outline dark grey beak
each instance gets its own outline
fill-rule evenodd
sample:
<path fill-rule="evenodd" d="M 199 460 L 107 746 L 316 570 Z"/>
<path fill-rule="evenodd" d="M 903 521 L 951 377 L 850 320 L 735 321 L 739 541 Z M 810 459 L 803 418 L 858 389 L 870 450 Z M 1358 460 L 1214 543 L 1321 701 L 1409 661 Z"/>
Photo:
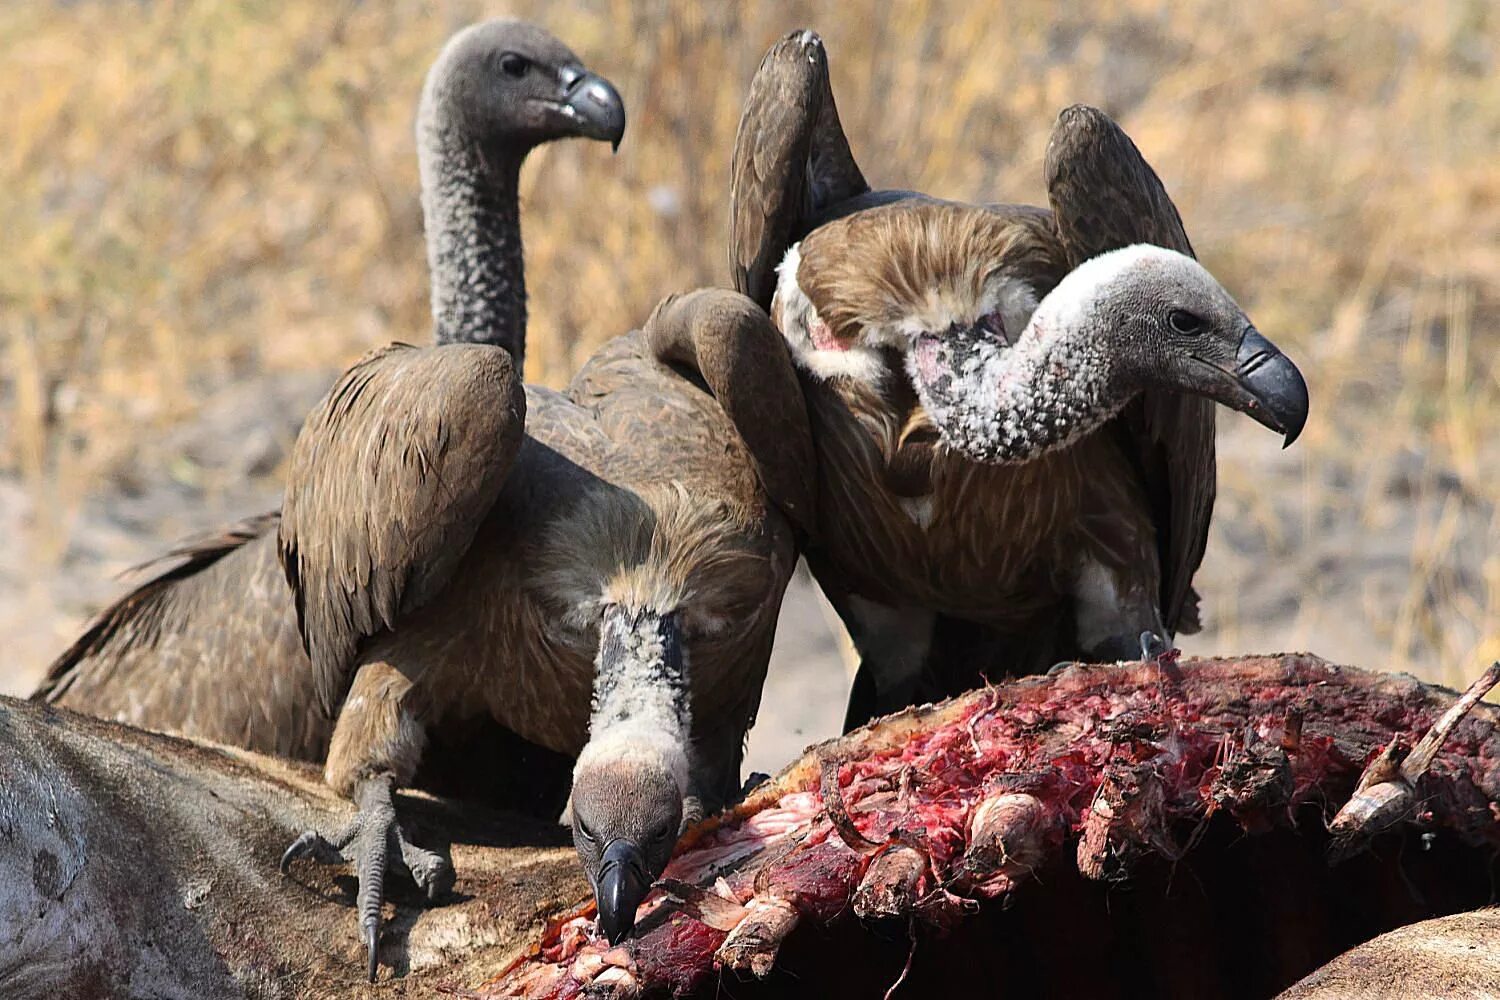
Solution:
<path fill-rule="evenodd" d="M 649 891 L 652 881 L 646 870 L 644 854 L 634 842 L 622 838 L 612 841 L 605 850 L 595 887 L 595 893 L 600 929 L 612 946 L 627 937 L 634 927 L 637 909 Z"/>
<path fill-rule="evenodd" d="M 625 130 L 625 111 L 622 97 L 609 81 L 591 72 L 568 68 L 562 71 L 561 82 L 563 87 L 562 104 L 578 124 L 577 132 L 581 137 L 610 141 L 613 150 L 617 150 Z"/>
<path fill-rule="evenodd" d="M 1298 368 L 1273 344 L 1251 326 L 1246 328 L 1241 340 L 1233 373 L 1247 397 L 1238 408 L 1265 426 L 1284 435 L 1284 447 L 1290 446 L 1300 434 L 1308 416 L 1309 400 L 1307 386 Z"/>

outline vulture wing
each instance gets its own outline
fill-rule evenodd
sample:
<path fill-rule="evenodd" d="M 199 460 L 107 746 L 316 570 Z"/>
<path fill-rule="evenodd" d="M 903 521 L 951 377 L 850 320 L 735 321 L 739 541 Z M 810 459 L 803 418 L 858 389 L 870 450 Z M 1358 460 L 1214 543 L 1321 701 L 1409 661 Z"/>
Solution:
<path fill-rule="evenodd" d="M 682 365 L 699 373 L 747 445 L 760 480 L 770 497 L 805 535 L 812 536 L 816 528 L 816 456 L 805 400 L 785 343 L 765 312 L 745 296 L 723 289 L 702 289 L 665 299 L 652 314 L 643 331 L 652 354 L 666 363 Z"/>
<path fill-rule="evenodd" d="M 829 79 L 827 57 L 822 41 L 814 32 L 803 30 L 786 35 L 766 53 L 752 80 L 736 138 L 731 168 L 730 269 L 734 287 L 763 308 L 768 308 L 776 286 L 776 269 L 788 249 L 805 233 L 811 220 L 833 205 L 870 190 L 854 159 L 840 122 Z"/>
<path fill-rule="evenodd" d="M 1046 153 L 1045 176 L 1059 234 L 1073 266 L 1102 253 L 1136 243 L 1149 243 L 1193 255 L 1179 214 L 1159 178 L 1130 139 L 1103 111 L 1076 105 L 1061 112 Z M 1214 405 L 1207 399 L 1155 390 L 1143 394 L 1122 413 L 1117 422 L 1138 461 L 1157 527 L 1161 567 L 1161 609 L 1165 625 L 1176 633 L 1197 630 L 1197 597 L 1190 585 L 1204 552 L 1216 489 Z"/>
<path fill-rule="evenodd" d="M 312 684 L 298 636 L 290 593 L 286 589 L 275 553 L 276 513 L 268 513 L 183 542 L 165 556 L 136 569 L 150 574 L 91 621 L 83 633 L 53 664 L 32 697 L 90 714 L 300 759 L 322 759 L 332 727 L 311 708 Z"/>
<path fill-rule="evenodd" d="M 183 540 L 165 555 L 134 567 L 126 575 L 151 574 L 93 618 L 83 632 L 49 667 L 45 677 L 30 697 L 34 700 L 57 701 L 88 672 L 85 666 L 101 657 L 113 660 L 128 649 L 150 644 L 167 603 L 181 602 L 185 583 L 201 578 L 202 571 L 250 541 L 275 528 L 278 515 L 274 512 L 242 520 L 215 531 Z"/>
<path fill-rule="evenodd" d="M 397 344 L 372 352 L 346 372 L 307 418 L 294 448 L 279 537 L 280 562 L 293 591 L 299 627 L 313 666 L 320 707 L 331 715 L 346 689 L 360 640 L 394 625 L 399 615 L 422 607 L 443 589 L 499 495 L 524 435 L 525 393 L 510 355 L 501 348 L 464 343 L 424 349 Z"/>

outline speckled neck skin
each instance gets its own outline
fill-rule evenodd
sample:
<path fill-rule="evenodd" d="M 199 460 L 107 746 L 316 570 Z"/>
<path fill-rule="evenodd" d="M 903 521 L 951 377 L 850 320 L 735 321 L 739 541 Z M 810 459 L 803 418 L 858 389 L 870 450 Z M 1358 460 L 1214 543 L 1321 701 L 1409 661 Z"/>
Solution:
<path fill-rule="evenodd" d="M 1111 356 L 1096 331 L 1093 311 L 1068 302 L 1069 316 L 1061 316 L 1060 301 L 1049 296 L 1037 309 L 1020 338 L 1010 347 L 967 331 L 920 339 L 908 356 L 908 372 L 929 415 L 940 428 L 945 443 L 975 461 L 998 464 L 1026 462 L 1063 447 L 1109 420 L 1128 400 L 1129 394 L 1113 387 Z"/>
<path fill-rule="evenodd" d="M 678 781 L 679 788 L 686 790 L 688 780 L 686 751 L 691 724 L 685 659 L 676 615 L 610 606 L 601 618 L 589 744 L 581 760 L 606 752 L 650 754 L 663 762 Z"/>
<path fill-rule="evenodd" d="M 509 350 L 519 367 L 523 365 L 527 312 L 518 198 L 519 171 L 528 149 L 505 148 L 499 143 L 481 144 L 437 101 L 422 109 L 418 133 L 422 199 L 431 282 L 431 304 L 437 343 L 469 342 L 491 344 Z"/>

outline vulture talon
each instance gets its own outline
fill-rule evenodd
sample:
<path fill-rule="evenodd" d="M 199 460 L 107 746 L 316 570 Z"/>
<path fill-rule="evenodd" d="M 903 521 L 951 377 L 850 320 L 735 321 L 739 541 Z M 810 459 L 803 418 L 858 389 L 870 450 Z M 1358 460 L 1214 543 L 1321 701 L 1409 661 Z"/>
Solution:
<path fill-rule="evenodd" d="M 1170 649 L 1170 644 L 1149 629 L 1141 633 L 1139 638 L 1141 651 L 1141 662 L 1155 662 Z"/>
<path fill-rule="evenodd" d="M 347 860 L 342 850 L 351 842 L 358 831 L 357 821 L 352 823 L 331 838 L 327 838 L 314 830 L 305 831 L 284 851 L 279 863 L 280 874 L 289 875 L 291 862 L 301 857 L 310 857 L 320 865 L 344 864 Z"/>
<path fill-rule="evenodd" d="M 740 798 L 743 799 L 756 789 L 771 779 L 770 775 L 766 773 L 757 771 L 750 774 L 744 781 L 740 793 Z"/>
<path fill-rule="evenodd" d="M 368 980 L 371 984 L 376 981 L 378 972 L 378 938 L 380 923 L 378 911 L 373 917 L 365 921 L 362 926 L 363 932 L 362 936 L 366 947 L 368 964 L 367 968 Z"/>
<path fill-rule="evenodd" d="M 387 775 L 363 781 L 355 794 L 360 809 L 351 823 L 329 839 L 313 829 L 303 833 L 284 851 L 279 868 L 286 875 L 293 860 L 305 856 L 321 866 L 353 862 L 358 883 L 356 909 L 360 916 L 361 937 L 367 947 L 369 979 L 374 983 L 378 969 L 378 945 L 386 870 L 394 853 L 430 902 L 437 899 L 453 885 L 454 873 L 451 865 L 443 856 L 411 843 L 400 828 L 392 799 L 393 778 Z"/>

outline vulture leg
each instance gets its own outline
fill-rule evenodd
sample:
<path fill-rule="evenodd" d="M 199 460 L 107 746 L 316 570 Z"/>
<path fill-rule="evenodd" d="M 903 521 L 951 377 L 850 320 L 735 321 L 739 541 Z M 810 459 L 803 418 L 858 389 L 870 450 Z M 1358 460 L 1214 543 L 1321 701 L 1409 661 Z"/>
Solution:
<path fill-rule="evenodd" d="M 1159 601 L 1161 575 L 1157 528 L 1142 484 L 1132 465 L 1115 449 L 1099 449 L 1087 491 L 1082 495 L 1075 550 L 1081 554 L 1073 569 L 1070 587 L 1074 614 L 1074 647 L 1063 652 L 1098 662 L 1136 660 L 1140 653 L 1142 632 L 1168 637 L 1173 633 L 1164 621 Z"/>
<path fill-rule="evenodd" d="M 400 826 L 393 799 L 394 787 L 410 782 L 425 743 L 425 729 L 407 706 L 413 680 L 390 664 L 379 660 L 361 665 L 340 714 L 325 768 L 325 779 L 330 786 L 355 802 L 359 810 L 351 823 L 330 837 L 311 830 L 300 835 L 281 857 L 281 870 L 285 874 L 294 860 L 304 856 L 320 864 L 353 863 L 358 885 L 356 904 L 372 982 L 377 971 L 377 950 L 386 871 L 392 862 L 405 866 L 414 882 L 433 901 L 451 887 L 455 872 L 444 857 L 410 843 Z"/>
<path fill-rule="evenodd" d="M 843 619 L 860 657 L 860 664 L 852 684 L 845 722 L 845 732 L 874 718 L 891 713 L 916 702 L 921 693 L 924 669 L 928 658 L 936 616 L 931 610 L 916 608 L 894 608 L 851 595 L 836 599 L 830 594 L 830 601 Z"/>
<path fill-rule="evenodd" d="M 679 836 L 689 828 L 702 820 L 707 814 L 700 796 L 690 794 L 684 797 L 683 803 L 682 816 L 679 826 Z"/>
<path fill-rule="evenodd" d="M 359 810 L 352 822 L 330 839 L 311 829 L 300 835 L 285 852 L 279 865 L 283 874 L 288 872 L 292 861 L 306 856 L 320 864 L 338 864 L 351 860 L 346 853 L 353 845 L 353 861 L 358 880 L 357 909 L 360 915 L 362 934 L 367 950 L 369 979 L 374 982 L 377 972 L 377 948 L 384 894 L 384 876 L 392 854 L 397 853 L 416 884 L 432 901 L 452 886 L 454 875 L 451 865 L 441 856 L 411 843 L 398 825 L 392 796 L 393 779 L 389 774 L 366 779 L 356 792 Z"/>

